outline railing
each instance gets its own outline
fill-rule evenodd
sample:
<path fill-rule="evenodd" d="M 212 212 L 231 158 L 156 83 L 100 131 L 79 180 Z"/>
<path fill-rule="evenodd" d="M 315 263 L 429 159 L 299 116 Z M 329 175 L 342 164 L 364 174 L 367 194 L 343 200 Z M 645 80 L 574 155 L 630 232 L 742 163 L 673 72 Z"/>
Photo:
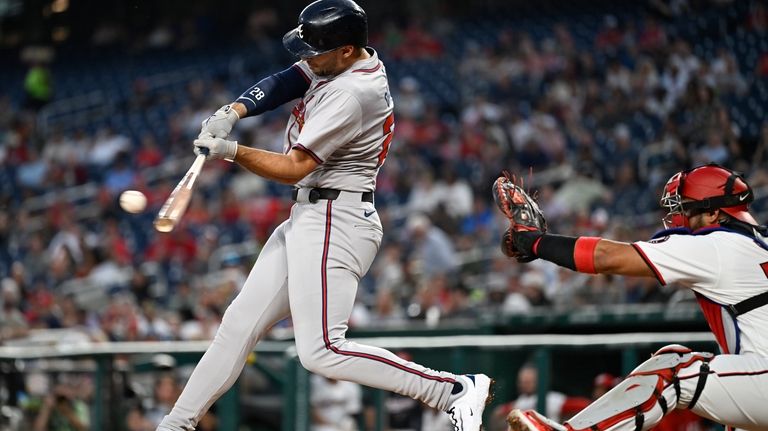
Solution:
<path fill-rule="evenodd" d="M 620 352 L 621 371 L 626 374 L 641 362 L 640 351 L 654 350 L 666 344 L 679 343 L 702 351 L 715 351 L 714 337 L 708 332 L 690 332 L 685 333 L 640 333 L 573 335 L 554 335 L 550 334 L 368 338 L 360 340 L 366 344 L 394 350 L 406 350 L 415 354 L 433 355 L 420 362 L 427 366 L 446 369 L 457 373 L 480 372 L 492 375 L 501 386 L 514 386 L 515 368 L 511 365 L 510 355 L 533 359 L 539 370 L 539 409 L 543 411 L 544 395 L 551 386 L 553 371 L 580 365 L 559 363 L 557 359 L 571 352 Z M 166 353 L 177 357 L 192 354 L 196 361 L 208 346 L 208 341 L 194 342 L 140 342 L 81 344 L 53 346 L 22 346 L 0 347 L 0 361 L 19 361 L 32 364 L 58 358 L 90 359 L 92 365 L 88 370 L 93 370 L 96 384 L 95 402 L 94 406 L 97 429 L 114 429 L 119 419 L 116 404 L 114 381 L 111 376 L 117 372 L 115 358 L 136 355 Z M 283 358 L 284 372 L 273 380 L 282 386 L 282 429 L 286 431 L 308 431 L 310 424 L 310 374 L 301 366 L 292 341 L 263 341 L 258 344 L 255 351 L 258 355 L 254 366 L 264 366 L 259 359 L 269 355 Z M 221 421 L 219 430 L 234 431 L 239 428 L 240 418 L 238 407 L 241 397 L 236 383 L 216 404 Z M 377 391 L 375 398 L 377 431 L 384 430 L 386 391 Z"/>
<path fill-rule="evenodd" d="M 58 123 L 64 123 L 73 128 L 83 127 L 95 119 L 102 118 L 111 115 L 113 102 L 100 90 L 94 90 L 85 94 L 69 98 L 56 100 L 47 105 L 38 113 L 37 120 L 38 131 L 42 136 L 47 136 L 53 126 Z"/>

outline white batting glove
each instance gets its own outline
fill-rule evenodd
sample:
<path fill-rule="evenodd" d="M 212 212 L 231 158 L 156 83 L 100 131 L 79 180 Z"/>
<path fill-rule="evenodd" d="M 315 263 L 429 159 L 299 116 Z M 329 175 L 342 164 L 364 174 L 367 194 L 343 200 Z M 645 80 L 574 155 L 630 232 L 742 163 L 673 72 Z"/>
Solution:
<path fill-rule="evenodd" d="M 209 160 L 222 159 L 232 162 L 237 154 L 238 143 L 235 141 L 231 141 L 219 138 L 209 137 L 193 140 L 194 152 L 197 156 L 202 153 L 205 154 L 204 148 L 208 150 L 207 156 Z"/>
<path fill-rule="evenodd" d="M 227 138 L 234 125 L 239 119 L 238 113 L 229 105 L 224 105 L 213 114 L 203 121 L 201 125 L 201 131 L 199 138 L 211 137 L 220 138 Z"/>

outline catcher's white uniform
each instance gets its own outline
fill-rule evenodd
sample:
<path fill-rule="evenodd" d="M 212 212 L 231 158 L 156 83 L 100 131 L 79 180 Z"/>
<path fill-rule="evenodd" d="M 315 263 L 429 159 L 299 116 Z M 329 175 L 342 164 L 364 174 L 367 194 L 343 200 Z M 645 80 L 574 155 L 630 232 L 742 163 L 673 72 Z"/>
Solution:
<path fill-rule="evenodd" d="M 759 307 L 733 318 L 727 307 L 768 291 L 768 249 L 764 238 L 755 238 L 722 229 L 713 229 L 690 235 L 675 234 L 633 244 L 656 274 L 661 284 L 678 283 L 693 289 L 709 325 L 722 351 L 709 362 L 709 373 L 700 395 L 692 410 L 700 415 L 721 423 L 730 424 L 747 429 L 768 429 L 768 306 Z M 692 377 L 699 372 L 699 364 L 695 363 L 679 372 L 683 395 L 694 392 L 698 379 Z M 687 407 L 684 396 L 679 407 Z"/>

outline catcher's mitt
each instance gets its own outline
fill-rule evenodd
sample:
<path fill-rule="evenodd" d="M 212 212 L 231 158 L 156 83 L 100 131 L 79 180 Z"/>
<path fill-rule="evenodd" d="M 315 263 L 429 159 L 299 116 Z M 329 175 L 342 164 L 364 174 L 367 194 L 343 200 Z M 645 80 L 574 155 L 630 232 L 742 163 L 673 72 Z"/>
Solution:
<path fill-rule="evenodd" d="M 516 258 L 520 262 L 529 262 L 536 258 L 532 249 L 535 242 L 547 229 L 546 221 L 542 212 L 537 203 L 523 188 L 522 180 L 518 181 L 515 177 L 511 176 L 506 171 L 493 183 L 493 191 L 494 199 L 497 205 L 510 221 L 510 228 L 504 233 L 501 243 L 501 248 L 505 255 Z"/>

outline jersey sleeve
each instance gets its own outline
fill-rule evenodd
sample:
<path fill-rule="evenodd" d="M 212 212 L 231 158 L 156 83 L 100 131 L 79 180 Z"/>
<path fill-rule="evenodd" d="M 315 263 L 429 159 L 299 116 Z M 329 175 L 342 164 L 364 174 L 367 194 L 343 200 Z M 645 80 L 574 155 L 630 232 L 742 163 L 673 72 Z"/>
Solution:
<path fill-rule="evenodd" d="M 347 92 L 339 89 L 323 94 L 322 98 L 314 108 L 311 115 L 307 117 L 304 125 L 293 148 L 308 152 L 318 163 L 322 163 L 341 146 L 351 141 L 361 133 L 362 125 L 362 109 L 357 99 Z"/>
<path fill-rule="evenodd" d="M 717 247 L 712 238 L 706 236 L 676 235 L 671 235 L 648 241 L 640 241 L 632 244 L 641 256 L 653 271 L 661 284 L 665 285 L 669 283 L 678 282 L 688 286 L 694 283 L 698 286 L 703 288 L 715 286 L 720 277 L 721 265 Z"/>
<path fill-rule="evenodd" d="M 294 64 L 289 68 L 285 70 L 271 75 L 261 80 L 243 93 L 236 101 L 241 103 L 246 107 L 247 111 L 245 117 L 261 114 L 274 109 L 289 101 L 300 97 L 306 92 L 312 80 L 302 70 L 299 65 Z"/>

